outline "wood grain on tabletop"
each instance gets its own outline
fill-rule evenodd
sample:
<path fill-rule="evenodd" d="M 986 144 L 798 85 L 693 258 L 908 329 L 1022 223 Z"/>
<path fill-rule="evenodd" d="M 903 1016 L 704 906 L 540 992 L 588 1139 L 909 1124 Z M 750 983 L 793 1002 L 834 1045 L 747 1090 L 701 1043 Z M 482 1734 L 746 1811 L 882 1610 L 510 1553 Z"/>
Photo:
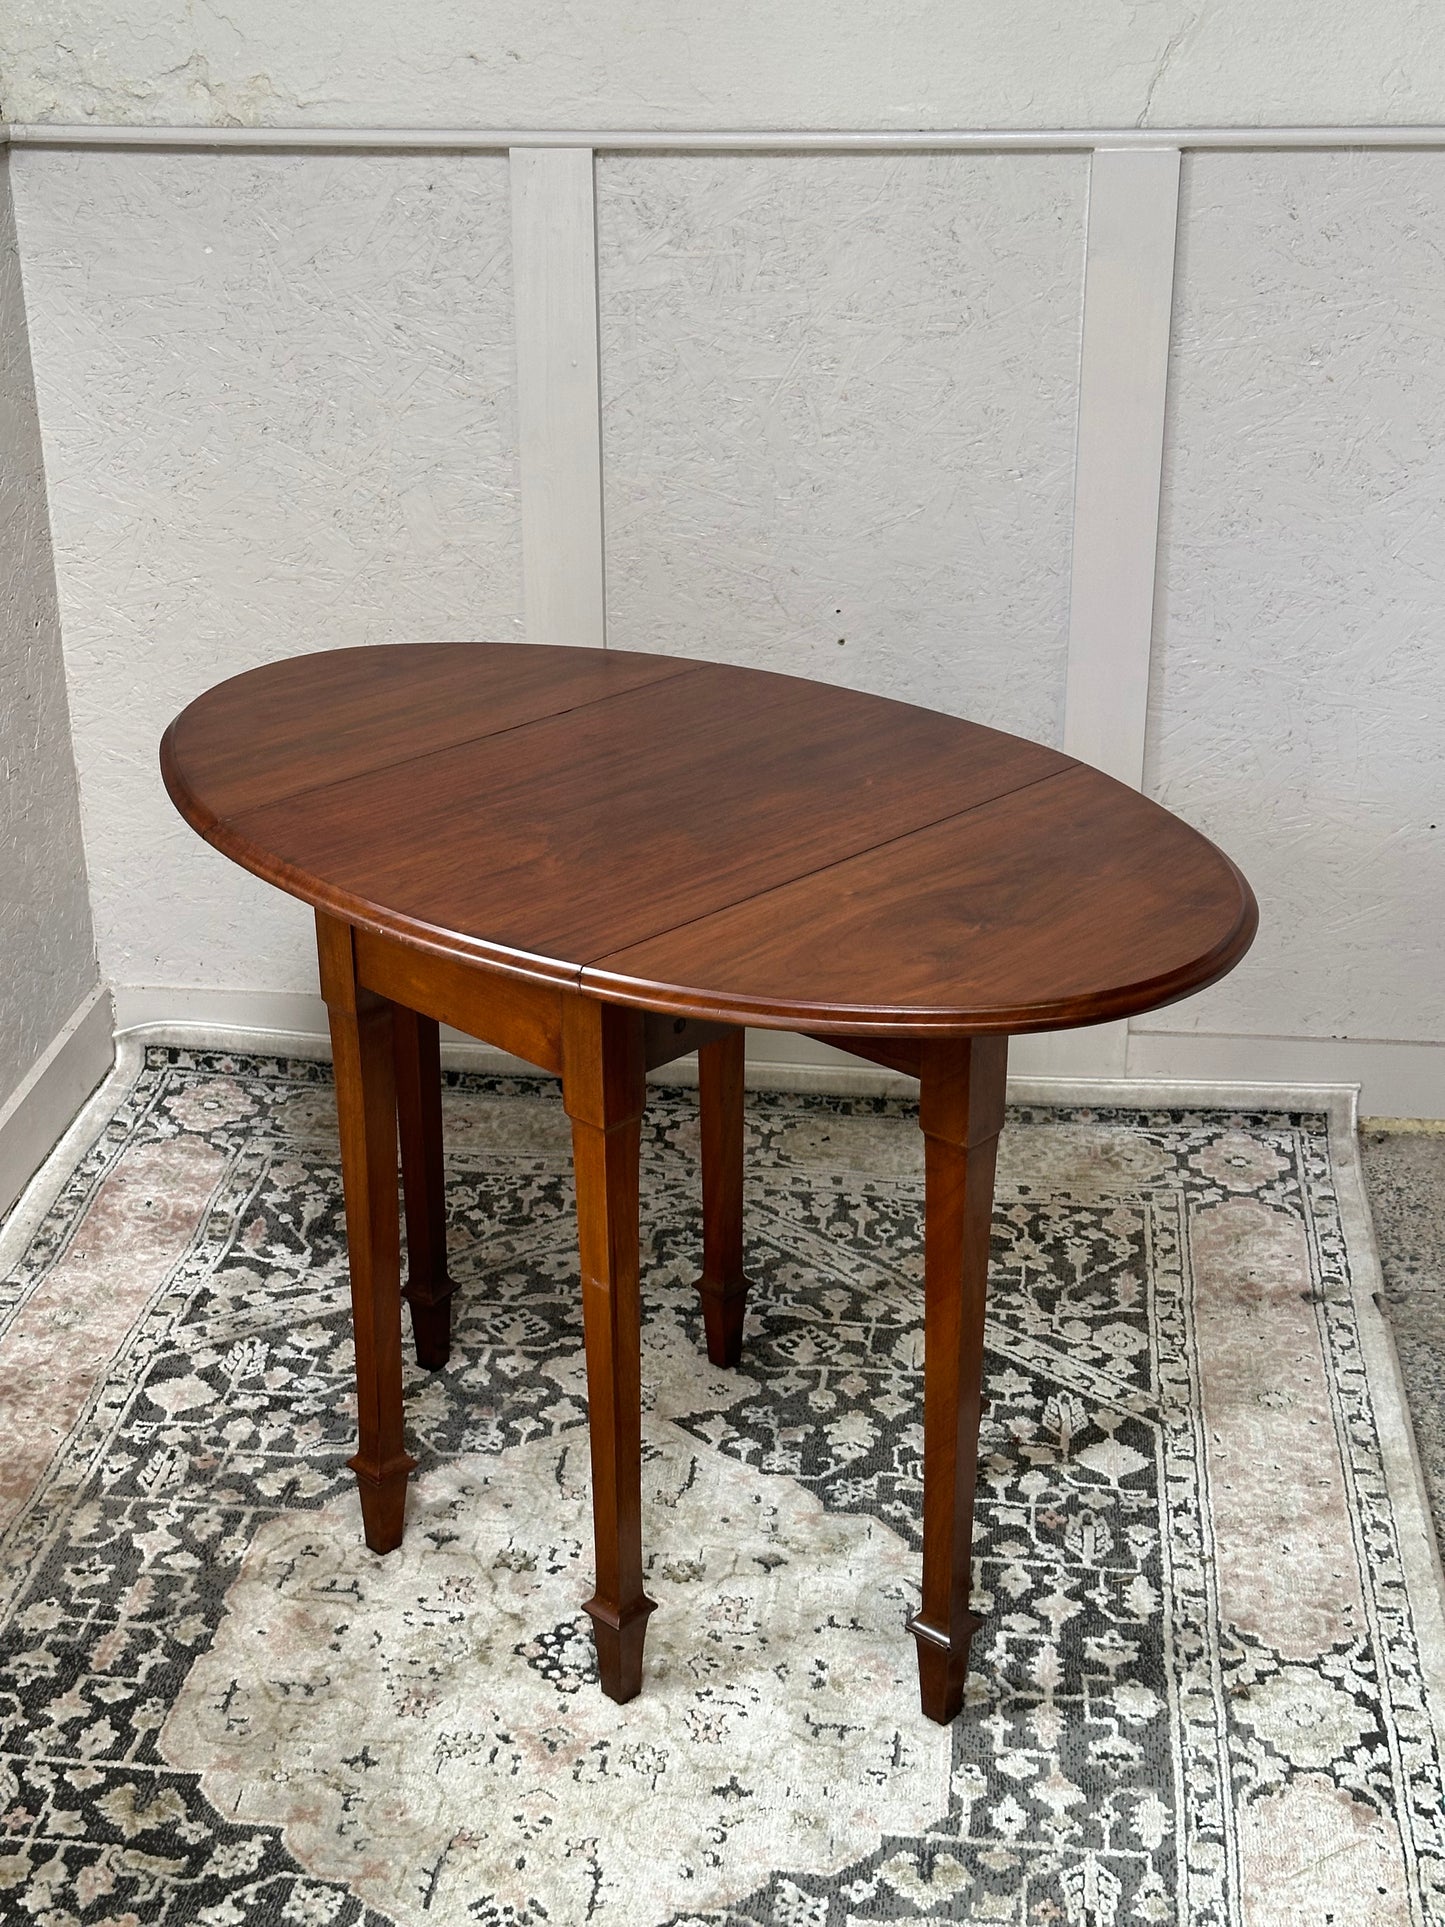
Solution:
<path fill-rule="evenodd" d="M 1079 766 L 593 963 L 583 970 L 582 985 L 612 1000 L 823 1031 L 948 1027 L 965 1010 L 979 1029 L 1010 1033 L 1102 1020 L 1165 1004 L 1223 976 L 1247 949 L 1257 922 L 1252 893 L 1231 862 L 1178 818 L 1101 773 Z"/>
<path fill-rule="evenodd" d="M 674 658 L 577 648 L 542 651 L 528 644 L 394 644 L 320 652 L 260 666 L 216 686 L 188 708 L 167 733 L 166 772 L 222 820 L 298 792 L 529 722 L 683 672 L 690 665 Z"/>
<path fill-rule="evenodd" d="M 617 652 L 461 643 L 346 650 L 269 666 L 217 687 L 173 723 L 162 755 L 169 789 L 185 816 L 227 855 L 332 914 L 509 968 L 651 1008 L 816 1029 L 1044 1028 L 1145 1009 L 1210 982 L 1242 954 L 1254 929 L 1254 900 L 1233 866 L 1201 836 L 1144 798 L 1049 748 L 918 707 L 758 670 Z"/>
<path fill-rule="evenodd" d="M 1004 1105 L 1008 1034 L 1151 1009 L 1221 976 L 1247 949 L 1257 917 L 1250 889 L 1221 851 L 1154 803 L 1050 749 L 912 706 L 757 671 L 609 652 L 458 645 L 337 652 L 256 670 L 200 698 L 169 729 L 161 754 L 168 790 L 187 819 L 225 854 L 317 906 L 318 955 L 333 1037 L 357 1356 L 358 1452 L 353 1458 L 368 1545 L 383 1553 L 401 1542 L 411 1459 L 404 1442 L 396 1156 L 399 1112 L 419 1359 L 434 1365 L 447 1357 L 449 1325 L 436 1019 L 451 1019 L 560 1073 L 573 1130 L 593 1478 L 596 1590 L 590 1600 L 603 1691 L 622 1702 L 641 1689 L 647 1615 L 641 1531 L 639 1148 L 647 1064 L 699 1045 L 705 1218 L 702 1288 L 709 1355 L 732 1363 L 744 1337 L 742 1022 L 824 1033 L 918 1074 L 925 1155 L 924 1593 L 915 1618 L 923 1711 L 945 1721 L 961 1710 L 972 1634 L 971 1549 L 994 1153 Z"/>

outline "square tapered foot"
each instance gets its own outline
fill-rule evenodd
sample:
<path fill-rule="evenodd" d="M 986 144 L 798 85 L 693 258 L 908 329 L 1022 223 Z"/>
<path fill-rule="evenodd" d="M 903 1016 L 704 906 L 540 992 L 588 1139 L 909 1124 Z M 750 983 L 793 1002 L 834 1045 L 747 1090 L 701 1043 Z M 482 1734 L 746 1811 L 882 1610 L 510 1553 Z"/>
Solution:
<path fill-rule="evenodd" d="M 584 1610 L 592 1617 L 601 1688 L 605 1695 L 617 1703 L 625 1703 L 638 1695 L 641 1688 L 643 1651 L 648 1617 L 656 1608 L 656 1602 L 644 1596 L 620 1615 L 593 1599 L 584 1603 Z"/>
<path fill-rule="evenodd" d="M 983 1621 L 970 1611 L 960 1635 L 952 1639 L 923 1624 L 916 1615 L 906 1623 L 917 1642 L 921 1707 L 925 1716 L 941 1725 L 952 1723 L 962 1709 L 972 1636 Z"/>
<path fill-rule="evenodd" d="M 402 1293 L 410 1308 L 415 1352 L 418 1364 L 425 1370 L 438 1370 L 449 1362 L 451 1337 L 451 1295 L 456 1286 L 448 1279 L 440 1291 L 425 1298 L 413 1296 L 410 1287 Z"/>
<path fill-rule="evenodd" d="M 404 1455 L 380 1476 L 375 1476 L 363 1468 L 355 1457 L 348 1462 L 356 1477 L 362 1512 L 365 1541 L 369 1549 L 379 1554 L 389 1553 L 400 1545 L 403 1537 L 408 1476 L 417 1463 L 408 1455 Z"/>
<path fill-rule="evenodd" d="M 751 1281 L 744 1278 L 724 1293 L 711 1288 L 702 1280 L 698 1285 L 704 1320 L 707 1354 L 712 1365 L 729 1368 L 739 1364 L 741 1356 L 746 1304 Z"/>

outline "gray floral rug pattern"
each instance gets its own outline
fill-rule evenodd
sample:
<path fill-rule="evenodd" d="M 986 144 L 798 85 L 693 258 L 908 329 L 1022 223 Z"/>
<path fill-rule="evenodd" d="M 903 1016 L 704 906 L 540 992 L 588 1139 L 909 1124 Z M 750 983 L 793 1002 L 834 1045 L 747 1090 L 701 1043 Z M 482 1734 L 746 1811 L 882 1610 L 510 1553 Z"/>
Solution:
<path fill-rule="evenodd" d="M 408 1439 L 418 1458 L 403 1549 L 384 1560 L 365 1551 L 349 1472 L 353 1417 L 342 1204 L 327 1066 L 156 1048 L 0 1281 L 0 1917 L 55 1927 L 239 1923 L 848 1927 L 857 1922 L 1317 1924 L 1445 1921 L 1441 1762 L 1419 1616 L 1386 1483 L 1378 1374 L 1370 1375 L 1325 1119 L 1305 1114 L 1013 1111 L 1000 1149 L 975 1574 L 976 1637 L 966 1713 L 946 1732 L 921 1720 L 906 1615 L 916 1601 L 921 1438 L 921 1146 L 911 1108 L 897 1101 L 768 1095 L 749 1099 L 748 1270 L 757 1283 L 739 1372 L 706 1364 L 694 1289 L 700 1234 L 693 1094 L 654 1092 L 644 1136 L 644 1531 L 654 1598 L 643 1697 L 620 1709 L 597 1692 L 585 1615 L 591 1556 L 583 1372 L 566 1118 L 551 1084 L 450 1075 L 446 1097 L 451 1267 L 461 1286 L 451 1365 L 432 1376 L 407 1366 Z"/>

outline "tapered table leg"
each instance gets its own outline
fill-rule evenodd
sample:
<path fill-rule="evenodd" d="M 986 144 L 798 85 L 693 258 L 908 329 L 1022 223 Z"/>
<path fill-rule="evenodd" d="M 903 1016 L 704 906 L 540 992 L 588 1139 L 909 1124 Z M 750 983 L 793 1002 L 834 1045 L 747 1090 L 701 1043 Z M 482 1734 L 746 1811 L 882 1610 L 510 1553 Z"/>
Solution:
<path fill-rule="evenodd" d="M 908 1622 L 918 1647 L 922 1711 L 940 1724 L 951 1721 L 962 1707 L 971 1638 L 979 1622 L 969 1605 L 988 1259 L 997 1141 L 1004 1114 L 1007 1038 L 980 1037 L 925 1042 L 921 1056 L 920 1122 L 925 1135 L 925 1356 L 923 1584 L 921 1610 Z"/>
<path fill-rule="evenodd" d="M 624 1703 L 640 1691 L 646 1621 L 655 1604 L 643 1592 L 640 1483 L 641 1437 L 639 1241 L 639 1171 L 641 1119 L 645 1100 L 643 1021 L 639 1013 L 572 995 L 563 1004 L 563 1096 L 572 1123 L 587 1369 L 597 1587 L 584 1607 L 593 1620 L 601 1686 L 610 1699 Z"/>
<path fill-rule="evenodd" d="M 399 1545 L 403 1534 L 407 1478 L 414 1466 L 403 1440 L 396 1100 L 392 1048 L 392 1004 L 360 986 L 356 976 L 351 927 L 318 912 L 317 922 L 321 985 L 328 1007 L 334 1059 L 355 1341 L 359 1448 L 349 1463 L 357 1477 L 366 1542 L 372 1550 L 384 1554 Z"/>
<path fill-rule="evenodd" d="M 703 1211 L 703 1270 L 698 1285 L 703 1311 L 708 1357 L 715 1366 L 735 1366 L 740 1360 L 746 1299 L 750 1283 L 743 1270 L 743 1237 L 744 1031 L 739 1027 L 720 1039 L 701 1045 L 698 1051 Z"/>
<path fill-rule="evenodd" d="M 407 1281 L 402 1293 L 410 1307 L 417 1362 L 428 1370 L 447 1364 L 451 1337 L 451 1296 L 456 1287 L 447 1272 L 439 1023 L 397 1004 L 393 1008 L 394 1053 L 408 1256 Z"/>

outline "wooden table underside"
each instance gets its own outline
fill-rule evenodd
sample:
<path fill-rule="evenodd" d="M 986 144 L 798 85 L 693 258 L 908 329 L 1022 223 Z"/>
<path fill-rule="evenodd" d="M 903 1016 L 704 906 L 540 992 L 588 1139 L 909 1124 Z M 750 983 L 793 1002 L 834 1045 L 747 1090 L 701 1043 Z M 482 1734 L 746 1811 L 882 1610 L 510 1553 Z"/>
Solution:
<path fill-rule="evenodd" d="M 411 1458 L 404 1445 L 400 1302 L 408 1301 L 418 1364 L 433 1370 L 449 1360 L 451 1279 L 446 1264 L 438 1024 L 441 1020 L 560 1076 L 573 1139 L 592 1459 L 596 1584 L 589 1601 L 603 1692 L 624 1702 L 641 1690 L 646 1618 L 655 1607 L 642 1588 L 639 1160 L 646 1071 L 696 1050 L 699 1064 L 704 1251 L 699 1285 L 710 1361 L 724 1367 L 740 1362 L 748 1281 L 743 1270 L 743 1029 L 607 1004 L 578 992 L 452 966 L 318 912 L 318 953 L 333 1042 L 356 1345 L 359 1443 L 350 1464 L 358 1479 L 367 1545 L 383 1554 L 401 1543 Z M 1004 1111 L 1007 1038 L 874 1039 L 833 1036 L 828 1042 L 919 1077 L 925 1152 L 924 1594 L 909 1626 L 918 1644 L 922 1710 L 942 1723 L 960 1711 L 975 1617 L 968 1606 L 983 1356 L 983 1330 L 995 1154 Z M 399 1122 L 409 1264 L 401 1287 L 396 1152 Z"/>
<path fill-rule="evenodd" d="M 945 1722 L 960 1711 L 973 1628 L 969 1591 L 990 1219 L 1009 1036 L 1152 1009 L 1224 975 L 1250 945 L 1257 915 L 1247 884 L 1214 846 L 1153 804 L 1054 751 L 928 711 L 788 678 L 668 658 L 522 646 L 432 645 L 330 652 L 254 671 L 202 696 L 167 731 L 161 764 L 175 804 L 202 835 L 248 869 L 313 904 L 335 1064 L 357 1359 L 358 1478 L 367 1544 L 383 1553 L 401 1542 L 411 1460 L 402 1432 L 401 1299 L 409 1301 L 418 1362 L 436 1368 L 449 1356 L 451 1292 L 445 1245 L 438 1025 L 442 1021 L 559 1076 L 573 1135 L 593 1479 L 597 1582 L 590 1601 L 603 1691 L 623 1702 L 640 1691 L 647 1615 L 642 1556 L 639 1152 L 647 1070 L 698 1051 L 705 1253 L 699 1282 L 710 1359 L 737 1364 L 743 1339 L 743 1023 L 803 1032 L 918 1078 L 925 1149 L 923 1600 L 913 1619 L 924 1713 Z M 401 1288 L 398 1134 L 410 1266 Z"/>

